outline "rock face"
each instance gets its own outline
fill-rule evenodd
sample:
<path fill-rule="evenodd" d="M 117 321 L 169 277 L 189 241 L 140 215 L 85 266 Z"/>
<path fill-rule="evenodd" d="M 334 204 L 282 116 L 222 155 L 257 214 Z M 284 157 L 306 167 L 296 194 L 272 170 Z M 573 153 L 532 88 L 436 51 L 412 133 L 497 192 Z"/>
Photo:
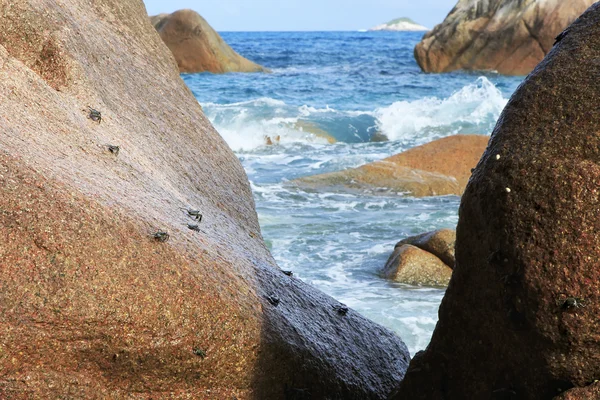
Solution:
<path fill-rule="evenodd" d="M 460 69 L 469 70 L 495 70 L 502 74 L 517 75 L 526 75 L 540 62 L 553 46 L 555 38 L 596 0 L 460 0 L 442 23 L 426 34 L 422 40 L 415 48 L 415 57 L 422 70 L 426 72 L 447 72 Z"/>
<path fill-rule="evenodd" d="M 0 230 L 0 399 L 66 398 L 134 398 L 273 399 L 306 396 L 357 399 L 383 399 L 403 377 L 408 358 L 406 347 L 394 334 L 351 311 L 341 316 L 334 307 L 339 303 L 298 280 L 280 273 L 262 240 L 249 184 L 239 161 L 204 116 L 196 100 L 184 84 L 172 56 L 149 22 L 141 0 L 62 0 L 59 8 L 53 0 L 0 0 Z M 196 232 L 187 226 L 199 223 L 179 207 L 198 209 L 204 216 Z M 152 237 L 160 230 L 171 235 L 167 242 Z M 91 114 L 88 105 L 101 112 Z"/>
<path fill-rule="evenodd" d="M 434 255 L 415 246 L 407 244 L 403 244 L 395 248 L 393 253 L 388 260 L 382 272 L 383 277 L 394 280 L 401 283 L 423 286 L 447 286 L 451 277 L 452 271 L 444 262 Z"/>
<path fill-rule="evenodd" d="M 397 18 L 385 24 L 379 25 L 369 29 L 369 31 L 428 31 L 429 28 L 418 24 L 412 20 L 408 18 Z"/>
<path fill-rule="evenodd" d="M 503 112 L 493 133 L 489 146 L 477 167 L 462 199 L 457 233 L 455 270 L 439 312 L 439 320 L 428 349 L 414 357 L 395 399 L 550 399 L 573 387 L 584 387 L 600 377 L 600 234 L 600 165 L 600 115 L 596 112 L 598 105 L 598 74 L 600 55 L 600 4 L 595 4 L 579 18 L 515 93 Z M 597 398 L 597 385 L 571 391 L 562 398 L 575 399 Z"/>
<path fill-rule="evenodd" d="M 455 230 L 449 229 L 442 229 L 431 232 L 428 232 L 415 236 L 410 237 L 402 240 L 396 244 L 396 248 L 406 244 L 413 245 L 434 255 L 444 262 L 448 267 L 453 268 L 455 263 L 455 248 L 456 234 Z"/>
<path fill-rule="evenodd" d="M 471 171 L 481 156 L 487 144 L 489 137 L 481 135 L 456 135 L 437 140 L 385 159 L 356 168 L 343 171 L 323 174 L 298 179 L 292 182 L 303 189 L 314 190 L 322 189 L 344 191 L 368 191 L 376 194 L 403 193 L 416 197 L 453 194 L 461 195 L 469 178 Z"/>
<path fill-rule="evenodd" d="M 261 66 L 252 62 L 236 53 L 206 21 L 203 17 L 193 10 L 185 9 L 169 14 L 162 14 L 150 17 L 151 22 L 159 33 L 161 37 L 173 54 L 179 67 L 180 72 L 188 73 L 201 72 L 223 73 L 228 72 L 264 72 L 269 71 Z"/>

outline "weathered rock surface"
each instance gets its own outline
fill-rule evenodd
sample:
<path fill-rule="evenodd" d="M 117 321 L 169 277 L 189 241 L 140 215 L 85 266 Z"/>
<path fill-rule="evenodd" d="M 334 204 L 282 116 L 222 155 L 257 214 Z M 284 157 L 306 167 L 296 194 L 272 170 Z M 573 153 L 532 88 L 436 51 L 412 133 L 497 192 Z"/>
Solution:
<path fill-rule="evenodd" d="M 376 162 L 370 163 L 354 169 L 305 177 L 292 181 L 302 189 L 315 190 L 324 189 L 342 191 L 368 191 L 376 194 L 401 193 L 417 197 L 450 194 L 461 195 L 471 174 L 471 170 L 477 163 L 486 147 L 489 137 L 481 135 L 456 135 L 437 140 Z"/>
<path fill-rule="evenodd" d="M 159 33 L 161 37 L 176 59 L 180 72 L 190 73 L 201 72 L 223 73 L 228 72 L 267 72 L 268 70 L 236 53 L 207 22 L 203 17 L 193 10 L 185 9 L 169 14 L 161 14 L 150 17 L 150 21 Z"/>
<path fill-rule="evenodd" d="M 129 398 L 277 399 L 305 394 L 317 398 L 384 398 L 403 377 L 409 355 L 396 335 L 351 311 L 342 316 L 334 309 L 338 302 L 279 271 L 261 238 L 248 180 L 238 160 L 204 116 L 196 100 L 184 84 L 172 56 L 149 22 L 141 0 L 60 1 L 0 0 L 0 232 L 0 399 Z M 196 233 L 185 225 L 194 222 L 180 207 L 198 208 L 204 216 Z M 170 233 L 170 241 L 160 242 L 150 236 L 160 229 Z M 102 112 L 99 123 L 89 118 L 88 105 Z M 118 154 L 108 151 L 108 145 L 120 146 Z"/>
<path fill-rule="evenodd" d="M 396 247 L 387 262 L 382 272 L 382 277 L 399 282 L 413 285 L 426 286 L 447 286 L 452 274 L 452 270 L 441 260 L 431 253 L 409 244 L 405 244 Z"/>
<path fill-rule="evenodd" d="M 414 54 L 419 66 L 426 72 L 447 72 L 460 69 L 469 70 L 495 70 L 502 74 L 523 75 L 528 73 L 540 62 L 553 46 L 556 37 L 596 0 L 460 0 L 442 23 L 426 34 L 422 40 L 415 48 Z"/>
<path fill-rule="evenodd" d="M 408 244 L 415 246 L 434 255 L 443 261 L 448 267 L 453 268 L 455 263 L 455 250 L 456 232 L 452 229 L 442 229 L 431 232 L 428 232 L 415 236 L 404 239 L 397 243 L 395 247 L 397 248 L 403 245 Z"/>
<path fill-rule="evenodd" d="M 439 320 L 428 348 L 415 356 L 395 399 L 549 399 L 573 387 L 584 387 L 600 377 L 600 218 L 600 125 L 598 79 L 600 68 L 600 4 L 595 4 L 572 25 L 569 31 L 519 88 L 506 107 L 493 133 L 489 146 L 477 167 L 462 199 L 457 233 L 456 263 L 451 281 L 439 311 Z M 587 399 L 586 395 L 596 388 L 576 389 L 570 398 Z"/>

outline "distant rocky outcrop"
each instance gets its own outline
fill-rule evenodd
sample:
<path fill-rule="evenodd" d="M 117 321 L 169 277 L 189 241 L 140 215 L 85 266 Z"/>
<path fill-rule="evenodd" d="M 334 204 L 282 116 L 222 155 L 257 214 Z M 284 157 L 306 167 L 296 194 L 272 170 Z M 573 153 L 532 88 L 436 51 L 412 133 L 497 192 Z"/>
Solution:
<path fill-rule="evenodd" d="M 461 202 L 456 244 L 456 265 L 439 313 L 439 320 L 428 348 L 414 357 L 400 389 L 393 399 L 597 399 L 599 394 L 600 338 L 598 327 L 600 311 L 600 153 L 600 114 L 596 112 L 598 107 L 598 62 L 600 58 L 600 3 L 596 3 L 575 21 L 550 53 L 534 70 L 517 90 L 505 108 L 493 133 L 489 146 L 473 174 Z"/>
<path fill-rule="evenodd" d="M 451 229 L 442 229 L 403 239 L 397 243 L 393 252 L 382 271 L 383 277 L 407 284 L 429 286 L 447 286 L 451 276 L 454 263 L 454 253 L 455 231 Z"/>
<path fill-rule="evenodd" d="M 409 18 L 398 18 L 383 24 L 370 28 L 369 31 L 428 31 L 429 28 L 418 24 Z"/>
<path fill-rule="evenodd" d="M 341 312 L 339 303 L 299 280 L 281 273 L 262 240 L 249 182 L 239 161 L 200 110 L 200 106 L 180 77 L 172 56 L 148 20 L 142 0 L 61 0 L 60 7 L 53 1 L 0 0 L 0 289 L 0 399 L 252 399 L 315 398 L 382 399 L 401 381 L 410 355 L 398 336 L 352 311 Z"/>
<path fill-rule="evenodd" d="M 328 190 L 358 192 L 368 192 L 376 194 L 403 193 L 407 195 L 418 197 L 450 194 L 461 195 L 471 174 L 471 170 L 477 163 L 487 144 L 489 137 L 481 135 L 456 135 L 436 140 L 432 142 L 409 150 L 391 157 L 352 169 L 306 177 L 291 182 L 299 187 L 308 190 Z"/>
<path fill-rule="evenodd" d="M 488 70 L 511 75 L 524 75 L 530 72 L 544 57 L 551 49 L 557 36 L 596 0 L 460 0 L 442 23 L 426 34 L 422 40 L 415 48 L 414 55 L 421 69 L 426 72 L 447 72 L 460 69 L 469 70 Z"/>
<path fill-rule="evenodd" d="M 185 9 L 169 14 L 161 14 L 150 17 L 150 21 L 159 33 L 162 39 L 173 54 L 179 67 L 180 72 L 190 73 L 201 72 L 223 73 L 228 72 L 267 72 L 267 69 L 237 54 L 206 21 L 203 17 L 193 10 Z"/>

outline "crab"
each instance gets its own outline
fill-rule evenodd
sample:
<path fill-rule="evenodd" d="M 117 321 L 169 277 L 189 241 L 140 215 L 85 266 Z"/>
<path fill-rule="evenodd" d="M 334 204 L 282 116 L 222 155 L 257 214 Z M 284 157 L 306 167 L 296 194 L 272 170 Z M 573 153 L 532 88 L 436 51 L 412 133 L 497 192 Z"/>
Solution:
<path fill-rule="evenodd" d="M 333 308 L 339 315 L 344 316 L 348 314 L 349 308 L 346 306 L 342 304 L 337 305 L 333 306 Z"/>
<path fill-rule="evenodd" d="M 109 151 L 115 155 L 116 157 L 119 154 L 120 148 L 119 146 L 112 145 L 108 145 L 107 147 Z"/>
<path fill-rule="evenodd" d="M 152 236 L 156 241 L 161 242 L 165 242 L 169 240 L 170 236 L 167 232 L 158 230 L 160 231 L 155 232 Z"/>
<path fill-rule="evenodd" d="M 102 118 L 101 113 L 101 112 L 89 106 L 88 107 L 89 113 L 87 117 L 96 122 L 101 123 Z"/>
<path fill-rule="evenodd" d="M 191 209 L 187 209 L 182 207 L 179 208 L 183 210 L 188 214 L 188 215 L 199 222 L 203 221 L 202 220 L 202 215 L 200 211 L 198 210 Z"/>
<path fill-rule="evenodd" d="M 568 297 L 562 301 L 561 308 L 566 310 L 569 309 L 576 309 L 578 308 L 585 307 L 584 300 L 580 298 L 572 297 Z"/>
<path fill-rule="evenodd" d="M 187 225 L 188 229 L 198 232 L 200 232 L 201 231 L 198 225 L 196 224 L 192 224 L 188 223 Z"/>
<path fill-rule="evenodd" d="M 273 295 L 268 295 L 270 296 L 265 296 L 265 297 L 270 304 L 276 307 L 279 305 L 280 301 L 281 300 L 277 297 Z"/>

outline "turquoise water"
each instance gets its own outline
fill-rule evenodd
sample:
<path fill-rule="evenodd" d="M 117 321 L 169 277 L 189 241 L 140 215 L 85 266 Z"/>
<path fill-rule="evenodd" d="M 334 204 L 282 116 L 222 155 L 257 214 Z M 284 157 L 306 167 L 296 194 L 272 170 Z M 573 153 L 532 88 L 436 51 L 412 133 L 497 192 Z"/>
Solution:
<path fill-rule="evenodd" d="M 405 196 L 305 192 L 286 183 L 294 178 L 353 167 L 389 156 L 435 139 L 458 133 L 490 134 L 503 107 L 522 79 L 490 73 L 422 74 L 411 54 L 422 34 L 409 32 L 229 32 L 221 35 L 240 54 L 271 69 L 271 74 L 183 74 L 183 78 L 203 107 L 205 113 L 243 163 L 252 185 L 264 238 L 281 268 L 294 271 L 295 275 L 399 334 L 413 354 L 427 345 L 437 319 L 437 310 L 444 290 L 403 285 L 383 280 L 378 274 L 397 241 L 407 236 L 440 228 L 455 228 L 460 199 L 454 195 L 418 199 Z M 324 132 L 338 141 L 332 145 L 323 136 Z M 266 146 L 266 136 L 276 145 Z M 389 139 L 374 143 L 373 137 Z"/>

